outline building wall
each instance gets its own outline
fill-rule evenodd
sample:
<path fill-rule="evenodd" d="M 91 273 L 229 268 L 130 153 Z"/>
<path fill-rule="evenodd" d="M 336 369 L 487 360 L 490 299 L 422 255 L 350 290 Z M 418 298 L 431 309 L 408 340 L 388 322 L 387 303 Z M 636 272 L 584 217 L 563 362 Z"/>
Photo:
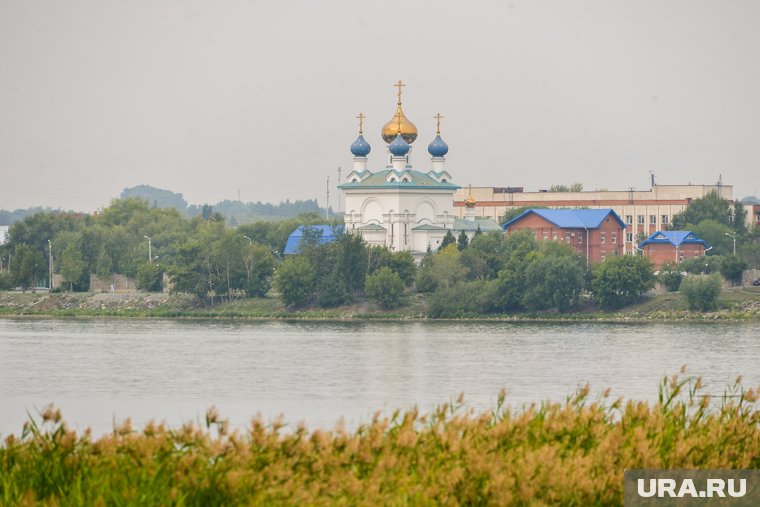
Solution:
<path fill-rule="evenodd" d="M 748 228 L 756 227 L 760 228 L 760 204 L 756 205 L 745 205 L 746 215 L 746 224 Z"/>
<path fill-rule="evenodd" d="M 506 233 L 509 234 L 526 229 L 533 231 L 537 240 L 566 242 L 574 248 L 578 254 L 582 255 L 588 259 L 590 263 L 600 262 L 611 255 L 624 255 L 624 246 L 622 241 L 624 229 L 620 225 L 612 216 L 608 216 L 598 229 L 591 229 L 561 228 L 549 221 L 535 214 L 529 214 L 507 228 Z"/>
<path fill-rule="evenodd" d="M 430 239 L 437 234 L 442 237 L 445 233 L 430 233 L 426 231 L 413 231 L 412 229 L 421 224 L 430 224 L 452 229 L 454 220 L 453 194 L 451 190 L 430 188 L 432 189 L 351 189 L 345 190 L 345 205 L 346 213 L 344 218 L 347 231 L 351 231 L 361 226 L 373 223 L 383 226 L 386 230 L 382 244 L 394 250 L 408 250 L 424 252 Z M 367 234 L 367 239 L 378 245 L 383 236 L 376 233 Z"/>
<path fill-rule="evenodd" d="M 652 243 L 644 246 L 643 249 L 644 255 L 650 259 L 657 269 L 661 268 L 665 262 L 681 262 L 687 259 L 705 255 L 705 249 L 703 245 L 699 244 L 682 244 L 678 249 L 673 245 L 669 243 Z"/>
<path fill-rule="evenodd" d="M 475 210 L 477 216 L 489 217 L 498 220 L 509 209 L 534 206 L 554 208 L 612 208 L 627 224 L 623 239 L 623 253 L 633 253 L 638 242 L 637 238 L 642 240 L 658 230 L 668 229 L 674 215 L 684 210 L 693 199 L 704 197 L 711 191 L 715 191 L 728 200 L 733 200 L 733 187 L 726 185 L 656 185 L 645 191 L 634 191 L 544 192 L 505 192 L 493 187 L 475 187 L 470 190 L 477 203 Z M 458 218 L 465 215 L 464 201 L 469 191 L 468 187 L 456 191 L 454 208 Z"/>

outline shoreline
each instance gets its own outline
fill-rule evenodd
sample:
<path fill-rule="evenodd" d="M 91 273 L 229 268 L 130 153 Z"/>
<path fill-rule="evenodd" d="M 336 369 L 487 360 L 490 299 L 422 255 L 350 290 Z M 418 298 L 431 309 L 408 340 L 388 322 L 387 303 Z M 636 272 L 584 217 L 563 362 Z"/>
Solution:
<path fill-rule="evenodd" d="M 275 298 L 242 299 L 203 308 L 193 296 L 177 294 L 147 293 L 26 293 L 6 292 L 0 293 L 0 318 L 143 319 L 275 321 L 322 322 L 503 322 L 548 324 L 553 323 L 581 323 L 628 324 L 700 322 L 704 323 L 725 322 L 760 322 L 760 290 L 738 288 L 725 291 L 722 308 L 712 312 L 693 312 L 680 308 L 682 301 L 677 293 L 649 294 L 640 303 L 609 313 L 595 310 L 566 313 L 525 313 L 466 315 L 443 318 L 426 316 L 426 301 L 424 297 L 412 297 L 403 310 L 383 310 L 363 302 L 331 309 L 311 308 L 300 310 L 288 310 Z"/>

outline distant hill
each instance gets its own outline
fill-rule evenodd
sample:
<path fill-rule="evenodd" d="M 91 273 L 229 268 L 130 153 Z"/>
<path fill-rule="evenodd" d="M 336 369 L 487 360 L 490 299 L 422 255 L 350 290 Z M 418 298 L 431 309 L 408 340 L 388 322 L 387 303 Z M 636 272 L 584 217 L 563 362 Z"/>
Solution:
<path fill-rule="evenodd" d="M 15 222 L 24 219 L 25 217 L 33 215 L 37 213 L 44 212 L 61 211 L 51 209 L 53 208 L 33 207 L 32 208 L 20 209 L 12 210 L 14 211 L 0 209 L 0 225 L 11 225 Z"/>
<path fill-rule="evenodd" d="M 181 193 L 175 193 L 168 190 L 158 188 L 147 185 L 140 185 L 133 187 L 125 188 L 119 197 L 123 199 L 133 197 L 137 197 L 147 201 L 150 206 L 161 208 L 174 208 L 184 213 L 187 209 L 188 204 Z"/>
<path fill-rule="evenodd" d="M 307 200 L 285 201 L 278 204 L 258 202 L 247 202 L 226 200 L 211 205 L 214 211 L 224 216 L 231 225 L 248 223 L 256 220 L 292 218 L 301 214 L 313 212 L 319 213 L 323 212 L 316 200 Z M 198 205 L 188 205 L 182 194 L 146 185 L 141 185 L 123 189 L 120 198 L 136 197 L 144 199 L 149 205 L 161 208 L 175 208 L 190 217 L 202 215 L 204 204 Z"/>
<path fill-rule="evenodd" d="M 315 199 L 290 201 L 289 199 L 276 204 L 259 202 L 247 202 L 226 200 L 210 205 L 213 211 L 222 214 L 231 226 L 244 224 L 259 220 L 275 220 L 291 218 L 308 213 L 325 214 L 323 210 Z M 126 188 L 120 193 L 120 198 L 139 198 L 145 200 L 150 206 L 160 208 L 174 208 L 189 217 L 200 216 L 203 212 L 203 207 L 210 204 L 188 205 L 182 194 L 146 185 L 139 185 L 132 187 Z M 0 209 L 0 225 L 11 225 L 15 222 L 40 212 L 61 211 L 50 208 L 35 207 L 10 211 Z M 331 209 L 330 215 L 335 215 Z"/>

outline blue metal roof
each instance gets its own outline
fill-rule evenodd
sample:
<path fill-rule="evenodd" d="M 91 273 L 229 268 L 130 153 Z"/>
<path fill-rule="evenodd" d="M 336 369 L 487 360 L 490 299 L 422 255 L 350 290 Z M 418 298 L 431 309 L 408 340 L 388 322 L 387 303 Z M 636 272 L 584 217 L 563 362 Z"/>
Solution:
<path fill-rule="evenodd" d="M 664 244 L 669 243 L 676 247 L 680 246 L 682 244 L 701 244 L 705 246 L 705 248 L 709 248 L 708 243 L 700 238 L 690 231 L 657 231 L 651 235 L 644 241 L 639 244 L 640 248 L 648 244 Z"/>
<path fill-rule="evenodd" d="M 290 254 L 295 254 L 300 252 L 300 246 L 304 236 L 304 229 L 313 230 L 319 237 L 319 244 L 324 244 L 329 243 L 335 240 L 339 234 L 343 232 L 344 226 L 340 225 L 336 226 L 328 225 L 313 225 L 307 226 L 301 225 L 289 235 L 283 253 L 287 255 Z"/>
<path fill-rule="evenodd" d="M 601 209 L 530 209 L 502 225 L 503 230 L 510 225 L 527 215 L 533 213 L 556 225 L 561 228 L 579 228 L 594 229 L 598 228 L 607 217 L 611 214 L 624 229 L 626 226 L 622 219 L 617 215 L 615 211 L 609 208 Z"/>

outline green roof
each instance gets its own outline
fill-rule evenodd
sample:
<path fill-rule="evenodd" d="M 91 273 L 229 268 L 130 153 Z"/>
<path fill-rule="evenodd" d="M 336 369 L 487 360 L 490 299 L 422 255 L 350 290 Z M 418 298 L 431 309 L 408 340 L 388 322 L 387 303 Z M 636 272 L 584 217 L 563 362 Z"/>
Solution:
<path fill-rule="evenodd" d="M 430 224 L 422 224 L 420 225 L 412 228 L 412 230 L 445 230 L 445 228 L 443 227 Z"/>
<path fill-rule="evenodd" d="M 367 224 L 360 227 L 356 228 L 356 230 L 365 231 L 386 231 L 387 229 L 377 224 Z"/>
<path fill-rule="evenodd" d="M 482 232 L 503 232 L 502 228 L 497 222 L 490 218 L 482 217 L 474 217 L 474 220 L 463 218 L 456 218 L 455 220 L 453 229 L 456 231 L 476 231 L 479 227 Z"/>
<path fill-rule="evenodd" d="M 361 181 L 355 182 L 346 182 L 338 187 L 343 189 L 362 188 L 395 188 L 399 189 L 408 188 L 412 189 L 429 188 L 455 190 L 461 187 L 450 182 L 439 182 L 427 174 L 422 172 L 410 169 L 405 169 L 401 171 L 397 171 L 394 169 L 386 169 L 374 173 Z M 392 182 L 387 181 L 392 172 L 398 181 Z M 399 181 L 407 174 L 411 180 L 407 182 Z"/>

